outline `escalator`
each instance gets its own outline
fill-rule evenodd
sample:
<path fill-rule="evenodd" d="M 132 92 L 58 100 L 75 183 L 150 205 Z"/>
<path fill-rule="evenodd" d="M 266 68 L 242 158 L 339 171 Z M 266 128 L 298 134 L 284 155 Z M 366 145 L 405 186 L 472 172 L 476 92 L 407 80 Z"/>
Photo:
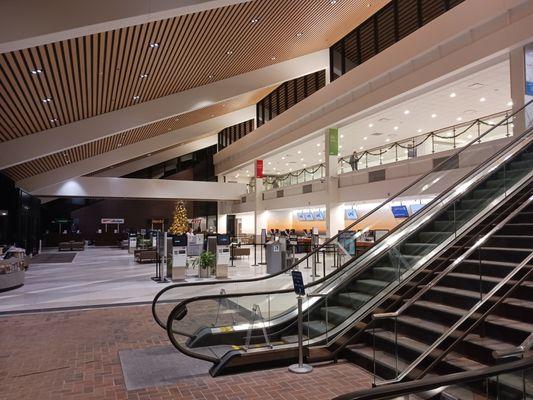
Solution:
<path fill-rule="evenodd" d="M 533 163 L 532 129 L 526 120 L 529 105 L 511 116 L 515 125 L 526 126 L 522 134 L 513 136 L 501 147 L 495 148 L 488 159 L 476 168 L 457 168 L 466 158 L 475 156 L 475 151 L 468 153 L 482 139 L 482 135 L 441 163 L 433 170 L 416 181 L 349 227 L 366 230 L 376 225 L 375 217 L 403 199 L 422 195 L 434 185 L 445 183 L 449 185 L 427 206 L 384 236 L 371 250 L 357 258 L 351 259 L 319 280 L 306 282 L 307 295 L 304 299 L 304 333 L 307 358 L 311 360 L 332 359 L 364 328 L 372 314 L 401 303 L 403 299 L 417 291 L 419 283 L 424 281 L 426 269 L 444 256 L 492 212 L 525 184 L 532 177 Z M 286 274 L 280 274 L 275 277 L 225 283 L 227 294 L 198 296 L 173 303 L 171 312 L 154 313 L 166 328 L 171 341 L 177 349 L 190 356 L 214 362 L 210 373 L 215 375 L 248 369 L 289 363 L 295 359 L 297 337 L 295 297 L 291 289 L 291 283 Z M 160 315 L 168 315 L 166 324 L 161 321 Z M 171 290 L 179 290 L 187 285 L 180 285 Z M 303 269 L 303 261 L 294 267 Z M 327 243 L 336 242 L 338 234 Z M 507 119 L 492 128 L 508 123 Z M 154 310 L 159 306 L 154 300 Z"/>

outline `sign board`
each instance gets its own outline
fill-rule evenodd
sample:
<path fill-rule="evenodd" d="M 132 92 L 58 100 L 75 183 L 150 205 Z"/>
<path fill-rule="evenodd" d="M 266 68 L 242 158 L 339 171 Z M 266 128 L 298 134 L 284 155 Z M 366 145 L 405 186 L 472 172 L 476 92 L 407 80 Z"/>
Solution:
<path fill-rule="evenodd" d="M 526 96 L 533 96 L 533 43 L 525 46 L 525 92 Z M 526 98 L 526 102 L 530 99 Z"/>
<path fill-rule="evenodd" d="M 337 156 L 338 154 L 339 147 L 338 138 L 338 129 L 336 128 L 331 128 L 330 127 L 328 136 L 329 144 L 329 155 L 332 156 Z"/>
<path fill-rule="evenodd" d="M 101 220 L 101 224 L 123 224 L 124 222 L 124 218 L 102 218 Z"/>
<path fill-rule="evenodd" d="M 267 239 L 267 233 L 266 229 L 262 229 L 261 232 L 261 243 L 264 244 L 266 243 Z"/>
<path fill-rule="evenodd" d="M 305 295 L 305 287 L 303 278 L 302 273 L 301 271 L 293 270 L 291 273 L 293 282 L 294 292 L 298 295 L 302 296 Z"/>
<path fill-rule="evenodd" d="M 255 168 L 256 178 L 263 178 L 263 160 L 258 160 L 260 159 L 256 160 L 255 161 Z"/>

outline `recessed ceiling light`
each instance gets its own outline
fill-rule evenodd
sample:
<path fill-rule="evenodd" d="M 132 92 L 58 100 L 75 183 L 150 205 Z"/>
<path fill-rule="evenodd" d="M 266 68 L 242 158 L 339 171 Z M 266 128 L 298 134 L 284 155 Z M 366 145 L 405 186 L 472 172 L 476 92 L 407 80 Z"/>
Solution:
<path fill-rule="evenodd" d="M 406 115 L 410 114 L 410 110 L 405 110 L 404 113 Z"/>
<path fill-rule="evenodd" d="M 302 163 L 303 167 L 306 167 L 307 164 L 304 163 L 303 165 Z"/>
<path fill-rule="evenodd" d="M 235 178 L 237 178 L 241 175 L 239 174 L 237 174 L 236 173 Z"/>
<path fill-rule="evenodd" d="M 344 136 L 342 133 L 340 136 L 341 139 L 345 137 Z"/>
<path fill-rule="evenodd" d="M 304 160 L 303 156 L 301 159 L 300 157 L 300 161 L 303 161 Z"/>
<path fill-rule="evenodd" d="M 486 98 L 484 97 L 482 97 L 478 100 L 481 102 L 485 102 L 486 100 Z"/>
<path fill-rule="evenodd" d="M 364 138 L 363 136 L 363 140 L 367 140 L 367 139 L 366 135 Z"/>
<path fill-rule="evenodd" d="M 337 0 L 330 0 L 330 4 L 333 5 L 337 3 Z"/>
<path fill-rule="evenodd" d="M 398 126 L 394 126 L 393 130 L 394 129 L 396 131 L 400 128 Z"/>
<path fill-rule="evenodd" d="M 320 152 L 316 153 L 320 156 L 322 153 Z"/>
<path fill-rule="evenodd" d="M 136 101 L 140 99 L 140 96 L 139 95 L 135 95 L 134 97 L 133 95 L 133 100 Z"/>
<path fill-rule="evenodd" d="M 48 97 L 47 97 L 43 99 L 42 100 L 43 103 L 48 103 L 52 101 L 52 99 Z"/>
<path fill-rule="evenodd" d="M 341 149 L 342 149 L 342 145 L 339 145 L 338 148 Z"/>
<path fill-rule="evenodd" d="M 252 18 L 250 22 L 253 24 L 257 23 L 259 20 L 257 17 L 253 17 L 255 18 Z"/>
<path fill-rule="evenodd" d="M 177 121 L 175 122 L 179 121 L 179 118 L 175 118 L 174 121 Z"/>
<path fill-rule="evenodd" d="M 268 165 L 271 165 L 271 162 L 268 162 Z"/>
<path fill-rule="evenodd" d="M 144 79 L 148 77 L 148 74 L 141 74 L 140 77 L 140 79 Z"/>
<path fill-rule="evenodd" d="M 289 168 L 289 171 L 292 172 L 294 170 L 291 168 Z"/>
<path fill-rule="evenodd" d="M 466 138 L 471 139 L 472 137 L 472 135 L 470 134 L 466 136 L 468 137 Z"/>
<path fill-rule="evenodd" d="M 213 79 L 214 76 L 213 75 L 209 75 L 208 78 L 209 79 Z"/>
<path fill-rule="evenodd" d="M 147 157 L 152 155 L 153 154 L 149 153 L 148 152 Z"/>
<path fill-rule="evenodd" d="M 41 74 L 43 71 L 43 70 L 39 68 L 35 68 L 37 69 L 31 70 L 31 72 L 34 76 L 35 75 Z"/>
<path fill-rule="evenodd" d="M 371 123 L 367 126 L 370 128 L 374 127 L 373 126 L 373 123 Z"/>
<path fill-rule="evenodd" d="M 300 37 L 304 34 L 302 32 L 298 32 L 296 35 L 296 37 Z"/>
<path fill-rule="evenodd" d="M 57 123 L 58 121 L 58 119 L 56 118 L 52 119 L 50 119 L 50 122 L 53 123 Z"/>
<path fill-rule="evenodd" d="M 121 147 L 122 145 L 122 143 L 118 143 L 117 147 Z"/>
<path fill-rule="evenodd" d="M 513 106 L 513 101 L 509 101 L 507 104 L 507 106 L 511 106 L 509 107 Z"/>
<path fill-rule="evenodd" d="M 456 93 L 455 92 L 451 92 L 453 93 L 450 93 L 449 97 L 454 98 L 456 97 Z"/>
<path fill-rule="evenodd" d="M 153 42 L 154 43 L 150 43 L 149 46 L 149 47 L 154 49 L 159 47 L 159 43 Z"/>
<path fill-rule="evenodd" d="M 274 167 L 273 169 L 275 172 L 276 168 L 276 167 Z"/>
<path fill-rule="evenodd" d="M 280 158 L 283 160 L 285 160 L 285 157 L 283 156 Z"/>
<path fill-rule="evenodd" d="M 232 55 L 233 53 L 233 51 L 232 50 L 228 50 L 227 52 L 226 50 L 226 55 Z"/>
<path fill-rule="evenodd" d="M 316 145 L 317 147 L 321 147 L 319 146 L 322 144 L 318 143 Z"/>
<path fill-rule="evenodd" d="M 418 129 L 418 131 L 416 132 L 421 133 L 422 131 L 422 129 Z"/>
<path fill-rule="evenodd" d="M 290 164 L 286 163 L 285 162 L 285 166 L 288 166 Z"/>
<path fill-rule="evenodd" d="M 437 114 L 433 113 L 431 116 L 431 118 L 436 118 L 437 116 Z"/>
<path fill-rule="evenodd" d="M 299 150 L 298 149 L 297 154 L 301 154 L 301 150 Z"/>
<path fill-rule="evenodd" d="M 458 121 L 462 121 L 462 116 L 461 118 L 460 116 L 455 119 Z"/>
<path fill-rule="evenodd" d="M 319 159 L 319 162 L 322 162 L 322 159 Z"/>
<path fill-rule="evenodd" d="M 277 57 L 273 56 L 271 58 L 272 61 L 276 60 L 276 58 Z"/>
<path fill-rule="evenodd" d="M 363 146 L 361 146 L 360 145 L 359 150 L 363 150 Z"/>
<path fill-rule="evenodd" d="M 390 142 L 390 139 L 388 138 L 387 137 L 386 142 Z"/>

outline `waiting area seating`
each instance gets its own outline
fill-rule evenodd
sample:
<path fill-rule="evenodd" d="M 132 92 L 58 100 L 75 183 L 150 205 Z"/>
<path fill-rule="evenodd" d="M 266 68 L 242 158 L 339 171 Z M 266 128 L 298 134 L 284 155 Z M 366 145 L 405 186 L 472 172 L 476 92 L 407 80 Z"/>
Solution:
<path fill-rule="evenodd" d="M 149 263 L 156 262 L 157 256 L 157 252 L 154 250 L 135 250 L 134 254 L 134 258 L 137 263 Z"/>

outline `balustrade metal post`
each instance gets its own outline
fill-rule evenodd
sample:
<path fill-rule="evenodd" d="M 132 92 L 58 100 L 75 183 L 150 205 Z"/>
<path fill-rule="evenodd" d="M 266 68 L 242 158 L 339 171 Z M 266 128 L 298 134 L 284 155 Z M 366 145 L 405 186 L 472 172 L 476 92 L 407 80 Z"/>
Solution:
<path fill-rule="evenodd" d="M 294 373 L 301 374 L 310 373 L 313 369 L 312 365 L 304 364 L 303 359 L 303 317 L 302 304 L 303 300 L 302 296 L 297 296 L 298 318 L 298 364 L 294 364 L 288 367 L 289 371 Z"/>

